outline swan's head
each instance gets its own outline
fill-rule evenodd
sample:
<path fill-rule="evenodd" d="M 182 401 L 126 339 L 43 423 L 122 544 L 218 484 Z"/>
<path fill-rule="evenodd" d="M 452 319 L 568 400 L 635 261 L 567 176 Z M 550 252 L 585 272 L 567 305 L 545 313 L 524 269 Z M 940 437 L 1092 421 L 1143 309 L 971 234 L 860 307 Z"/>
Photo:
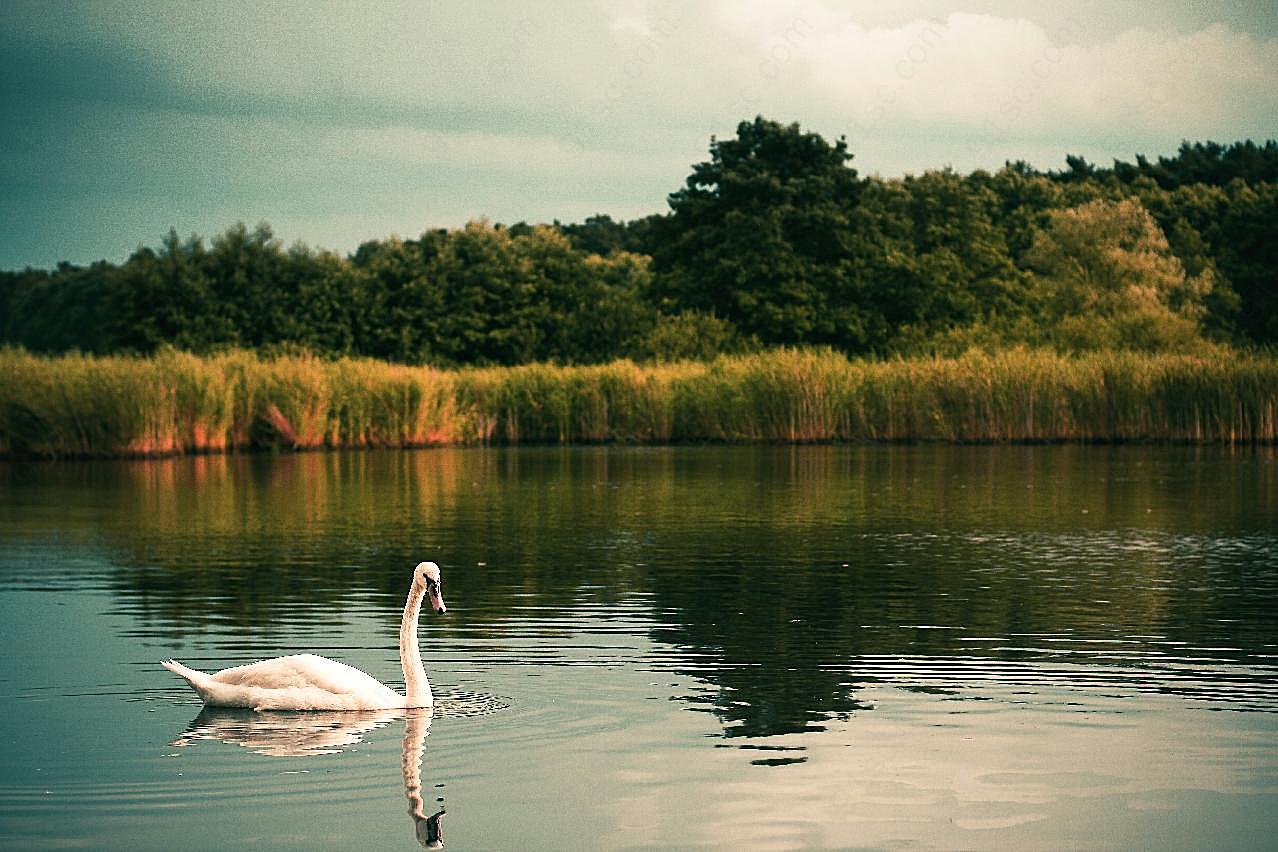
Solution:
<path fill-rule="evenodd" d="M 425 592 L 429 598 L 431 606 L 437 614 L 442 615 L 447 611 L 442 596 L 440 569 L 435 562 L 425 561 L 418 564 L 414 570 L 414 584 Z"/>

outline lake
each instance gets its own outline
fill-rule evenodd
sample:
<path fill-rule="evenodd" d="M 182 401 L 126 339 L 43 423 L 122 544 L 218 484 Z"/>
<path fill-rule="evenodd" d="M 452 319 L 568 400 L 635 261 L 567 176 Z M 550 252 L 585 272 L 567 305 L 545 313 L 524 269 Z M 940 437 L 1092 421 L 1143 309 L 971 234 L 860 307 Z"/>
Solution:
<path fill-rule="evenodd" d="M 440 842 L 449 849 L 777 848 L 1270 848 L 1278 831 L 1278 455 L 1273 448 L 1091 447 L 1070 445 L 476 449 L 0 464 L 0 847 L 27 849 L 415 848 Z M 422 652 L 438 701 L 434 713 L 327 714 L 203 711 L 195 695 L 157 663 L 172 656 L 203 671 L 306 650 L 344 661 L 402 689 L 396 633 L 413 566 L 425 558 L 441 564 L 447 615 L 422 614 Z"/>

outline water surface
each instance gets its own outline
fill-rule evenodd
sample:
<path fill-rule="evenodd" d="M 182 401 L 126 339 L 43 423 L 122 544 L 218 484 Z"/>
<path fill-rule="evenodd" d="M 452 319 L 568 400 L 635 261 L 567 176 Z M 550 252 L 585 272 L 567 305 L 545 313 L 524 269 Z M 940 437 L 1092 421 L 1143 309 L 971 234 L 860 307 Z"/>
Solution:
<path fill-rule="evenodd" d="M 0 846 L 11 848 L 411 848 L 440 839 L 447 848 L 1267 848 L 1278 828 L 1278 463 L 1272 450 L 928 446 L 457 450 L 0 465 Z M 207 670 L 305 650 L 344 660 L 400 689 L 395 633 L 412 566 L 422 558 L 442 564 L 448 615 L 423 614 L 422 649 L 440 703 L 433 716 L 205 712 L 185 686 L 155 663 L 170 656 Z"/>

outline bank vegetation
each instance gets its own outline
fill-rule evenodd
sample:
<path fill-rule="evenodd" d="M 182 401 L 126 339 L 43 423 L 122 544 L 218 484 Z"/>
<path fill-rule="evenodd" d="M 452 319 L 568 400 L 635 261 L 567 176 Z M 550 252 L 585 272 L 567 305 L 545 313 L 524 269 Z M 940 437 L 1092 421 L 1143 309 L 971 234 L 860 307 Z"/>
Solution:
<path fill-rule="evenodd" d="M 149 456 L 237 451 L 529 444 L 735 442 L 1183 442 L 1240 444 L 1274 442 L 1278 435 L 1278 357 L 1221 350 L 1188 355 L 1117 352 L 1064 355 L 1047 350 L 971 351 L 961 356 L 858 360 L 827 350 L 780 349 L 710 360 L 643 364 L 622 360 L 591 366 L 531 365 L 444 370 L 357 358 L 324 359 L 302 355 L 263 357 L 245 350 L 202 356 L 170 350 L 150 356 L 37 355 L 9 348 L 0 352 L 0 455 L 47 457 Z"/>

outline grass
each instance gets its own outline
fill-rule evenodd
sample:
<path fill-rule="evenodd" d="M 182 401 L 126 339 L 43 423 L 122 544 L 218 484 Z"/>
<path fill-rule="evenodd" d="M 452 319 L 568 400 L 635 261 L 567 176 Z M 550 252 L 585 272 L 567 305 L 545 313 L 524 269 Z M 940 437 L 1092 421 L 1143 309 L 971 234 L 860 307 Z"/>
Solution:
<path fill-rule="evenodd" d="M 446 371 L 359 359 L 326 360 L 295 356 L 263 358 L 244 350 L 206 357 L 171 351 L 149 358 L 71 355 L 47 357 L 0 349 L 0 454 L 31 456 L 141 456 L 245 450 L 537 443 L 813 442 L 920 441 L 969 442 L 1132 442 L 1269 443 L 1278 439 L 1278 357 L 1220 350 L 1206 355 L 1145 355 L 1113 352 L 1071 357 L 1044 351 L 973 352 L 956 358 L 851 360 L 830 351 L 784 350 L 698 362 L 640 365 L 627 361 L 578 368 L 541 365 Z"/>

